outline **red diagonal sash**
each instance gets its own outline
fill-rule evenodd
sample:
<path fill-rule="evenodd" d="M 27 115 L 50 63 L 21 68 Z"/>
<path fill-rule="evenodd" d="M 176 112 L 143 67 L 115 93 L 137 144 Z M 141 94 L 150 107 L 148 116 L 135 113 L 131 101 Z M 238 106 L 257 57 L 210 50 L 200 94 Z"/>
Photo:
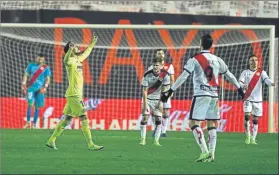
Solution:
<path fill-rule="evenodd" d="M 148 95 L 154 92 L 159 88 L 161 87 L 162 83 L 163 80 L 168 73 L 166 72 L 168 71 L 162 70 L 161 70 L 160 74 L 157 76 L 159 76 L 159 80 L 157 80 L 157 82 L 152 86 L 148 88 L 148 92 L 147 93 Z"/>
<path fill-rule="evenodd" d="M 245 94 L 244 99 L 243 97 L 244 102 L 251 94 L 259 80 L 261 76 L 262 70 L 263 69 L 258 69 L 255 73 L 250 82 L 249 81 L 248 89 Z"/>
<path fill-rule="evenodd" d="M 208 84 L 211 86 L 218 86 L 217 82 L 213 73 L 213 69 L 209 64 L 207 59 L 203 54 L 199 54 L 193 57 L 199 62 L 199 63 L 204 71 L 204 73 L 208 81 Z"/>
<path fill-rule="evenodd" d="M 162 68 L 163 70 L 168 71 L 168 69 L 169 69 L 171 64 L 169 63 L 165 63 Z"/>
<path fill-rule="evenodd" d="M 40 66 L 33 75 L 31 79 L 28 84 L 28 87 L 30 87 L 36 80 L 45 69 L 47 66 L 48 65 L 43 64 L 45 65 Z"/>

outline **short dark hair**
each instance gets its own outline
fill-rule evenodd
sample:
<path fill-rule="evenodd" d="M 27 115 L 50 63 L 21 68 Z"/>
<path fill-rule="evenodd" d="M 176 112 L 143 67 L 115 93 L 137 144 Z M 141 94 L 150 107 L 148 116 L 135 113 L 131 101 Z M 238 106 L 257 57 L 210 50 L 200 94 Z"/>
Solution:
<path fill-rule="evenodd" d="M 201 41 L 201 45 L 205 51 L 206 50 L 207 50 L 211 48 L 213 41 L 213 40 L 210 34 L 206 34 L 202 36 Z"/>
<path fill-rule="evenodd" d="M 157 63 L 158 62 L 162 64 L 163 60 L 164 62 L 163 58 L 159 57 L 154 57 L 156 58 L 153 58 L 152 62 L 155 63 Z"/>
<path fill-rule="evenodd" d="M 249 61 L 251 57 L 256 57 L 257 59 L 257 56 L 253 54 L 249 56 L 248 59 Z"/>
<path fill-rule="evenodd" d="M 43 53 L 39 53 L 38 56 L 39 57 L 45 57 Z"/>
<path fill-rule="evenodd" d="M 156 49 L 156 53 L 159 51 L 163 51 L 164 53 L 164 50 L 162 49 Z"/>
<path fill-rule="evenodd" d="M 64 53 L 67 53 L 69 49 L 71 42 L 69 41 L 64 47 Z"/>

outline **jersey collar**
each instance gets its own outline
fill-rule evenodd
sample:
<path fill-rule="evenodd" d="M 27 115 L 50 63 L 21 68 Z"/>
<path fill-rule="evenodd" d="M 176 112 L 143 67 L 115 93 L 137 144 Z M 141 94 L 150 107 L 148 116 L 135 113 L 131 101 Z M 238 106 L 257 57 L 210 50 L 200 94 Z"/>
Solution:
<path fill-rule="evenodd" d="M 249 68 L 250 71 L 255 72 L 259 69 L 258 68 L 255 70 L 253 70 Z"/>
<path fill-rule="evenodd" d="M 200 53 L 210 53 L 210 51 L 208 50 L 201 50 Z"/>

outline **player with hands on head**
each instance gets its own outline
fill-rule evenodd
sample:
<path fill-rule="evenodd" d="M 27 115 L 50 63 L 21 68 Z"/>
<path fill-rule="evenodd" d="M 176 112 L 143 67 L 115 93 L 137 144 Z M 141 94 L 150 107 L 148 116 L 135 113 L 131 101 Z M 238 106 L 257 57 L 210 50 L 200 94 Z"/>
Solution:
<path fill-rule="evenodd" d="M 168 91 L 167 93 L 163 93 L 161 99 L 164 102 L 172 95 L 174 91 L 184 83 L 189 75 L 193 75 L 193 81 L 194 91 L 193 98 L 190 111 L 189 125 L 193 133 L 195 139 L 201 150 L 201 153 L 199 157 L 195 162 L 210 162 L 214 161 L 215 157 L 215 152 L 217 137 L 216 127 L 217 120 L 220 120 L 218 101 L 218 78 L 219 74 L 224 74 L 227 79 L 237 88 L 239 93 L 242 98 L 244 97 L 244 93 L 235 77 L 229 70 L 227 66 L 223 60 L 215 55 L 211 54 L 209 50 L 211 48 L 213 41 L 212 37 L 208 34 L 206 34 L 201 37 L 200 42 L 200 47 L 201 51 L 188 60 L 185 66 L 184 66 L 182 74 L 178 78 L 172 87 Z M 207 147 L 204 136 L 203 131 L 200 126 L 200 121 L 204 121 L 202 120 L 207 120 L 208 138 L 209 142 Z"/>

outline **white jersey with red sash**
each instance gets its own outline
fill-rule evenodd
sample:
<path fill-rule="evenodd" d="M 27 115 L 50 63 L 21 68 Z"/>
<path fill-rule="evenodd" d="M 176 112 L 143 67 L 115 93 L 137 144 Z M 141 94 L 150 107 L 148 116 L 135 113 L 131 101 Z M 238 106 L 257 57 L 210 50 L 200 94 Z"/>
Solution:
<path fill-rule="evenodd" d="M 245 96 L 243 100 L 254 102 L 262 102 L 262 84 L 265 80 L 265 79 L 269 78 L 266 72 L 263 70 L 262 69 L 254 70 L 247 69 L 242 72 L 239 79 L 240 82 L 246 85 L 248 85 L 248 88 L 245 94 Z"/>
<path fill-rule="evenodd" d="M 145 73 L 143 78 L 142 81 L 141 85 L 144 87 L 148 87 L 148 94 L 147 98 L 151 100 L 159 100 L 160 98 L 161 92 L 161 88 L 163 84 L 163 86 L 167 86 L 170 84 L 170 80 L 168 72 L 161 70 L 160 74 L 159 75 L 155 75 L 153 72 L 153 70 L 150 70 Z"/>
<path fill-rule="evenodd" d="M 188 60 L 186 64 L 183 69 L 187 71 L 187 72 L 191 74 L 193 73 L 194 95 L 195 96 L 205 96 L 218 97 L 218 78 L 219 74 L 227 73 L 225 72 L 229 69 L 222 59 L 212 54 L 208 51 L 204 50 Z"/>

